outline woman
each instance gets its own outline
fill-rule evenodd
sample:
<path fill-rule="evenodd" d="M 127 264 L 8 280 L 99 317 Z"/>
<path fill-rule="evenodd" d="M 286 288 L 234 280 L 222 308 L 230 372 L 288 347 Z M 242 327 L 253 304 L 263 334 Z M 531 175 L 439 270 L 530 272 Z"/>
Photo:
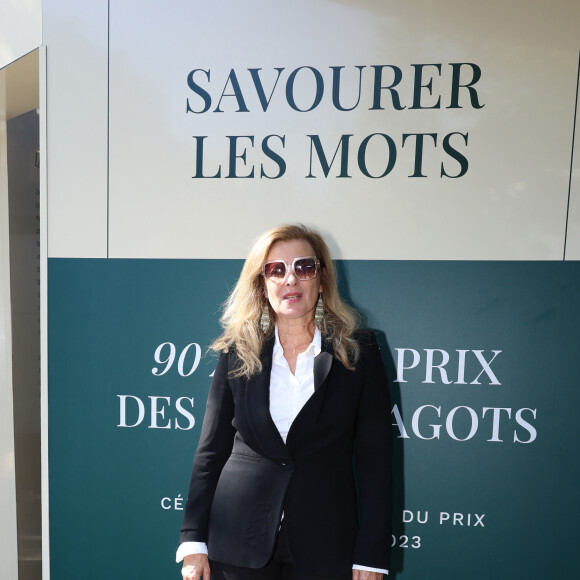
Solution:
<path fill-rule="evenodd" d="M 221 354 L 211 385 L 185 509 L 177 560 L 184 558 L 182 573 L 184 580 L 210 579 L 233 580 L 296 578 L 301 580 L 330 579 L 377 580 L 388 570 L 391 535 L 391 431 L 387 380 L 375 337 L 370 332 L 358 330 L 356 313 L 342 302 L 338 294 L 335 271 L 327 246 L 319 234 L 300 225 L 281 226 L 262 235 L 255 243 L 226 305 L 222 321 L 225 333 L 211 346 Z"/>

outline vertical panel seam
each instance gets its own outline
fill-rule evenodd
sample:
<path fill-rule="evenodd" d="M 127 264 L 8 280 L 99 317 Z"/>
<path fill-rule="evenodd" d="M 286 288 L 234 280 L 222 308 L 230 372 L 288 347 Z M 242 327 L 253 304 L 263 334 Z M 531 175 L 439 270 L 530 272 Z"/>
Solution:
<path fill-rule="evenodd" d="M 566 251 L 568 227 L 571 192 L 571 188 L 573 167 L 574 151 L 575 135 L 578 101 L 578 93 L 580 77 L 580 50 L 579 55 L 577 71 L 577 78 L 575 102 L 574 109 L 573 130 L 572 134 L 571 155 L 569 177 L 569 182 L 567 206 L 566 212 L 565 231 L 564 241 L 563 260 L 564 262 L 566 259 Z"/>

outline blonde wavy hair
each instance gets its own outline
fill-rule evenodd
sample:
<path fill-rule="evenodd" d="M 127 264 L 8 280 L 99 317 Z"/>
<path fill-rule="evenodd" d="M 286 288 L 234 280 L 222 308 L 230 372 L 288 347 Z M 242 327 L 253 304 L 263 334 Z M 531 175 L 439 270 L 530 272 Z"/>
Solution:
<path fill-rule="evenodd" d="M 223 312 L 220 322 L 225 332 L 209 347 L 216 352 L 228 351 L 234 347 L 240 364 L 232 373 L 232 377 L 251 376 L 261 372 L 262 366 L 259 356 L 265 341 L 274 331 L 273 322 L 265 334 L 261 328 L 260 321 L 264 308 L 268 308 L 271 322 L 275 320 L 275 315 L 265 295 L 265 281 L 261 271 L 273 244 L 303 239 L 310 244 L 321 265 L 319 273 L 324 287 L 324 317 L 320 328 L 323 339 L 332 341 L 334 355 L 348 369 L 352 370 L 359 357 L 359 346 L 354 336 L 361 323 L 358 312 L 342 301 L 338 292 L 336 271 L 327 245 L 319 233 L 301 224 L 280 226 L 266 232 L 256 239 L 244 264 L 239 279 L 223 306 Z"/>

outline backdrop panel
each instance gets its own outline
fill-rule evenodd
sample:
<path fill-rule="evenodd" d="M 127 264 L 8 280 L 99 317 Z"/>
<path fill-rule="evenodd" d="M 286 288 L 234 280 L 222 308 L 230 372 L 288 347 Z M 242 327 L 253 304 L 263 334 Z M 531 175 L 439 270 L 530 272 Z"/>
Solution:
<path fill-rule="evenodd" d="M 533 262 L 425 262 L 339 261 L 343 293 L 367 316 L 369 326 L 377 332 L 391 380 L 393 433 L 395 438 L 395 501 L 394 570 L 396 578 L 569 578 L 573 572 L 579 535 L 576 523 L 580 515 L 577 499 L 580 444 L 572 435 L 580 403 L 577 380 L 580 274 L 579 263 Z M 192 459 L 198 438 L 215 357 L 206 355 L 207 344 L 216 336 L 219 305 L 236 279 L 242 262 L 231 260 L 49 260 L 50 307 L 50 486 L 52 578 L 70 578 L 70 571 L 82 569 L 84 578 L 170 578 L 179 575 L 173 561 Z"/>
<path fill-rule="evenodd" d="M 180 573 L 172 563 L 189 475 L 215 360 L 206 349 L 218 332 L 219 306 L 234 283 L 253 237 L 282 222 L 302 221 L 322 231 L 339 261 L 343 290 L 377 332 L 391 380 L 396 486 L 394 573 L 399 578 L 570 578 L 577 541 L 578 444 L 574 435 L 580 396 L 575 388 L 580 319 L 578 262 L 559 263 L 580 257 L 578 157 L 571 164 L 577 92 L 580 4 L 574 0 L 467 3 L 459 1 L 299 0 L 292 3 L 168 0 L 164 3 L 43 0 L 43 18 L 47 60 L 49 319 L 50 551 L 52 578 L 60 579 L 81 568 L 87 578 L 169 578 Z"/>
<path fill-rule="evenodd" d="M 496 1 L 473 4 L 457 0 L 405 2 L 299 0 L 288 5 L 260 1 L 203 3 L 170 0 L 165 3 L 112 3 L 110 13 L 110 211 L 110 257 L 181 258 L 241 258 L 255 234 L 279 222 L 302 221 L 314 223 L 333 238 L 333 248 L 349 259 L 561 259 L 563 254 L 578 57 L 579 2 L 571 0 L 525 3 Z"/>
<path fill-rule="evenodd" d="M 46 47 L 46 85 L 41 89 L 46 92 L 47 140 L 46 144 L 48 205 L 48 256 L 91 257 L 107 257 L 108 229 L 108 174 L 108 0 L 43 0 L 43 42 Z"/>

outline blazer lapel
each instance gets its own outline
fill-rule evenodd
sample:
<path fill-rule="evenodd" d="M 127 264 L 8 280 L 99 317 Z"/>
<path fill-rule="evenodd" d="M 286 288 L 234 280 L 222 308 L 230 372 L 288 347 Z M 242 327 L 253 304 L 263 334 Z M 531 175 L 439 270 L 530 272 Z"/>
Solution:
<path fill-rule="evenodd" d="M 296 417 L 290 428 L 286 443 L 291 452 L 296 449 L 296 445 L 299 444 L 303 436 L 308 440 L 315 427 L 322 409 L 326 390 L 328 385 L 328 379 L 333 360 L 332 343 L 323 339 L 321 346 L 321 352 L 314 358 L 314 386 L 315 392 L 304 405 Z"/>
<path fill-rule="evenodd" d="M 333 355 L 331 342 L 323 339 L 321 346 L 321 351 L 318 356 L 314 360 L 314 384 L 315 392 L 325 383 L 332 364 Z"/>
<path fill-rule="evenodd" d="M 288 458 L 288 453 L 283 440 L 272 418 L 270 411 L 270 380 L 274 342 L 273 335 L 264 344 L 260 357 L 262 368 L 261 373 L 248 379 L 245 390 L 246 414 L 256 440 L 260 445 L 265 456 L 273 458 Z"/>

